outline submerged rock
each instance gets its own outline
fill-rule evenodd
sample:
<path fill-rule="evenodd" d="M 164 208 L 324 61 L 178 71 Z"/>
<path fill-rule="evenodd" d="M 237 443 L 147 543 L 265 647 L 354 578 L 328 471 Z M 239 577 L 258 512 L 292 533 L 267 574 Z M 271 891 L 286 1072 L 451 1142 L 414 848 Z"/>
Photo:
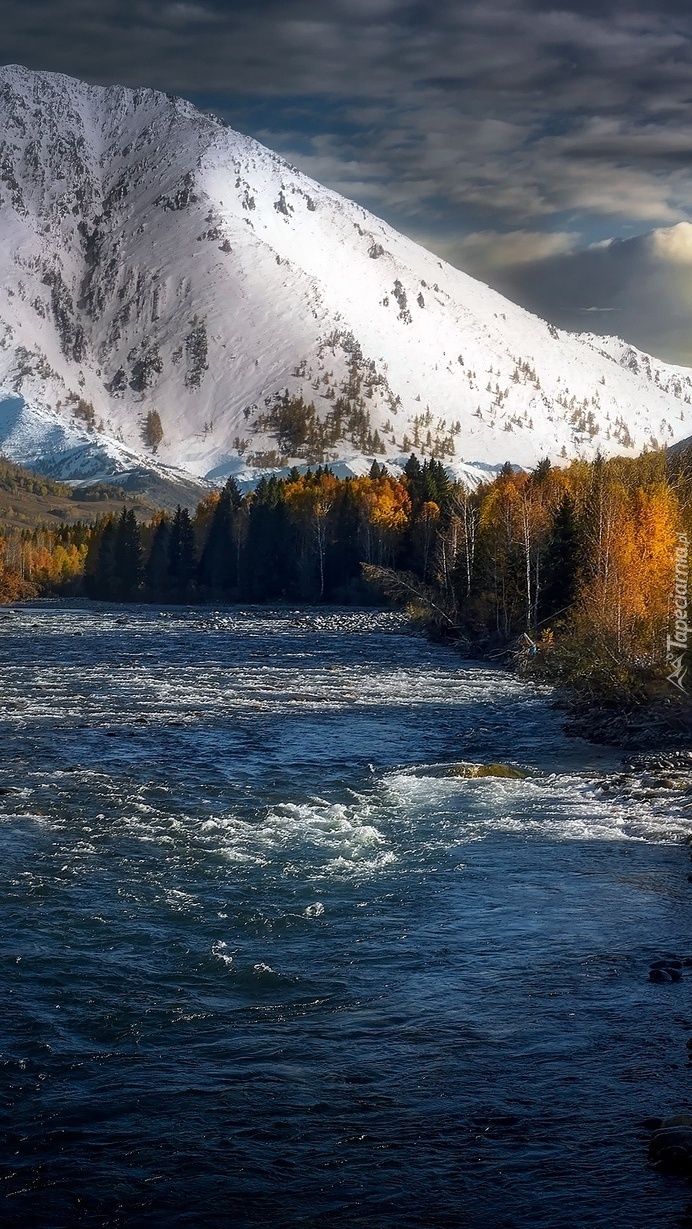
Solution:
<path fill-rule="evenodd" d="M 649 1145 L 649 1155 L 654 1164 L 667 1172 L 688 1175 L 692 1174 L 692 1118 L 688 1115 L 679 1115 L 663 1121 L 663 1126 L 654 1132 Z"/>
<path fill-rule="evenodd" d="M 675 956 L 666 957 L 660 958 L 650 963 L 648 978 L 650 982 L 659 983 L 664 983 L 679 982 L 682 978 L 682 972 L 685 962 L 682 958 Z"/>
<path fill-rule="evenodd" d="M 498 763 L 486 764 L 461 763 L 448 766 L 445 775 L 450 777 L 471 778 L 493 777 L 518 780 L 527 778 L 529 774 L 524 770 L 511 766 Z"/>
<path fill-rule="evenodd" d="M 657 983 L 666 983 L 679 982 L 681 979 L 681 973 L 678 969 L 670 968 L 652 968 L 649 972 L 648 978 L 650 982 Z"/>

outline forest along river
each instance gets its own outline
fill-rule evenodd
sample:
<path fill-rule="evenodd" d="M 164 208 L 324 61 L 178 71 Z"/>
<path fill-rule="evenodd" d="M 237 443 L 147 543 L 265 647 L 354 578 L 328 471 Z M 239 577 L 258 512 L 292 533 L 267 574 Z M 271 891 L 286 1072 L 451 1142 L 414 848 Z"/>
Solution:
<path fill-rule="evenodd" d="M 674 986 L 647 982 L 649 961 L 689 949 L 688 853 L 681 843 L 692 823 L 679 794 L 605 786 L 620 757 L 563 736 L 548 693 L 408 635 L 398 615 L 342 611 L 174 610 L 37 605 L 0 618 L 2 929 L 3 980 L 0 1037 L 4 1121 L 2 1223 L 18 1226 L 309 1226 L 631 1229 L 675 1225 L 689 1195 L 682 1183 L 648 1168 L 642 1118 L 686 1109 L 689 1087 L 685 1045 L 692 1024 L 691 977 Z M 524 779 L 446 775 L 460 761 L 513 764 L 528 770 Z"/>

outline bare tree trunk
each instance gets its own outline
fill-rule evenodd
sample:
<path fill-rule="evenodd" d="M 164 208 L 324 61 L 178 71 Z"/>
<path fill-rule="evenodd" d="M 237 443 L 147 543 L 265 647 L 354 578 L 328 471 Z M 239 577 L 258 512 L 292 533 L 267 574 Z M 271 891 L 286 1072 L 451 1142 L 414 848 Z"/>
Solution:
<path fill-rule="evenodd" d="M 532 623 L 532 612 L 533 608 L 532 601 L 531 556 L 531 539 L 529 509 L 526 497 L 522 501 L 522 520 L 523 542 L 525 561 L 526 599 L 527 621 L 527 627 L 531 629 Z"/>

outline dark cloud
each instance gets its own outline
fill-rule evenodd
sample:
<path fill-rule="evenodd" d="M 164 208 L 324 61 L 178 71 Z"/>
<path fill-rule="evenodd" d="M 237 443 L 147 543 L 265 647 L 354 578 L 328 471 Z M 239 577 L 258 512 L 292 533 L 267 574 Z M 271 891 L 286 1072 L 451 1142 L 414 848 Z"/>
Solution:
<path fill-rule="evenodd" d="M 468 232 L 515 236 L 501 250 L 516 248 L 516 236 L 548 233 L 548 250 L 558 250 L 564 234 L 592 239 L 677 223 L 692 217 L 692 14 L 688 0 L 568 0 L 561 6 L 541 0 L 216 0 L 0 0 L 2 59 L 68 73 L 94 82 L 152 86 L 186 95 L 274 147 L 317 178 L 362 201 L 425 242 L 464 256 L 457 240 Z M 497 265 L 486 243 L 487 269 Z"/>

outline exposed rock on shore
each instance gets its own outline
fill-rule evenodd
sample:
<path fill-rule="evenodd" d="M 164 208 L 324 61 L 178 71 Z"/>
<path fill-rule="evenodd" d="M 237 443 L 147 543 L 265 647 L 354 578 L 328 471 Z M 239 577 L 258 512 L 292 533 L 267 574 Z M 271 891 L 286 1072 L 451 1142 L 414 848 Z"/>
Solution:
<path fill-rule="evenodd" d="M 591 702 L 575 699 L 569 699 L 559 702 L 566 714 L 564 725 L 565 732 L 603 745 L 618 746 L 644 751 L 657 749 L 692 748 L 692 705 L 684 700 L 664 699 L 647 704 L 628 707 L 622 705 Z"/>

